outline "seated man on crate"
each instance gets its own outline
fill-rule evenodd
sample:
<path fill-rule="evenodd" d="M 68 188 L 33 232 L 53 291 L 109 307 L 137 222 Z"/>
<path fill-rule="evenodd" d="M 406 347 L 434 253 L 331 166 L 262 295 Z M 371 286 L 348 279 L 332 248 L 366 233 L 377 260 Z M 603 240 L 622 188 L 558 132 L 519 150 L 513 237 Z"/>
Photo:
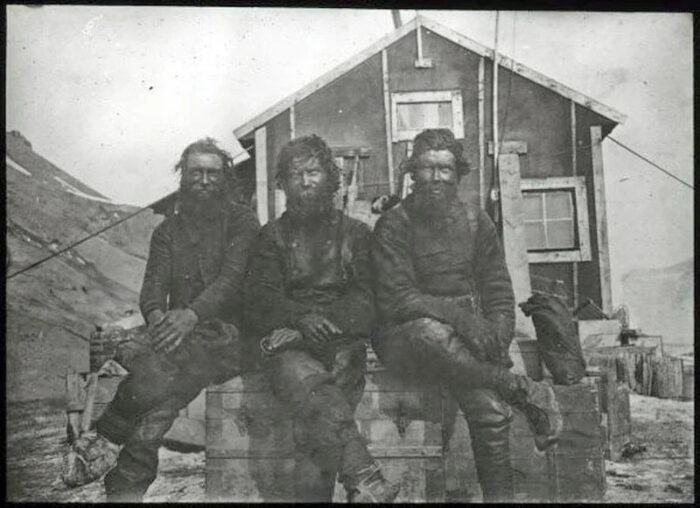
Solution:
<path fill-rule="evenodd" d="M 175 168 L 180 174 L 180 187 L 174 212 L 153 231 L 140 298 L 140 309 L 146 321 L 141 341 L 148 345 L 132 360 L 130 373 L 120 384 L 113 400 L 96 423 L 96 430 L 79 437 L 66 459 L 65 482 L 72 486 L 85 484 L 98 478 L 108 471 L 104 481 L 108 501 L 139 501 L 156 477 L 159 446 L 180 410 L 185 407 L 209 384 L 222 382 L 239 374 L 243 369 L 241 358 L 241 341 L 237 327 L 242 283 L 247 262 L 249 246 L 259 228 L 258 220 L 249 209 L 230 200 L 229 196 L 233 167 L 231 156 L 215 144 L 214 140 L 207 138 L 188 145 Z"/>
<path fill-rule="evenodd" d="M 367 343 L 374 321 L 374 305 L 369 276 L 369 227 L 335 209 L 333 198 L 339 187 L 340 169 L 334 164 L 331 150 L 320 137 L 314 135 L 291 140 L 279 153 L 277 180 L 286 194 L 287 211 L 279 218 L 264 225 L 252 247 L 246 288 L 246 311 L 251 333 L 260 343 L 264 358 L 263 363 L 277 397 L 287 405 L 294 421 L 297 456 L 294 480 L 297 501 L 331 502 L 337 474 L 351 502 L 389 502 L 395 499 L 399 487 L 388 482 L 370 454 L 354 420 L 355 409 L 363 393 Z"/>
<path fill-rule="evenodd" d="M 509 372 L 512 365 L 508 352 L 514 329 L 514 296 L 502 249 L 493 223 L 479 207 L 460 202 L 457 194 L 459 179 L 468 172 L 468 165 L 462 158 L 462 147 L 449 129 L 428 129 L 417 135 L 413 143 L 413 153 L 404 165 L 415 181 L 413 192 L 379 218 L 372 236 L 371 255 L 377 301 L 382 323 L 373 340 L 374 349 L 388 371 L 414 379 L 441 382 L 458 402 L 468 422 L 479 481 L 486 501 L 513 500 L 513 486 L 509 450 L 509 426 L 512 419 L 511 406 L 524 412 L 535 436 L 537 448 L 543 450 L 555 442 L 563 425 L 552 387 Z"/>

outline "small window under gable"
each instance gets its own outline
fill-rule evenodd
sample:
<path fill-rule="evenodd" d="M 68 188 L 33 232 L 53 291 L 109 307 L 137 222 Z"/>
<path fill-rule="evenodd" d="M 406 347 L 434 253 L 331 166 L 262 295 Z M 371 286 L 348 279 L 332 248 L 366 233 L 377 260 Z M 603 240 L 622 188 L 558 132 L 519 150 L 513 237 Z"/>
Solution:
<path fill-rule="evenodd" d="M 576 177 L 556 177 L 541 179 L 521 179 L 524 227 L 529 263 L 574 262 L 591 260 L 588 210 L 584 176 Z"/>
<path fill-rule="evenodd" d="M 426 128 L 448 128 L 452 130 L 456 138 L 464 138 L 462 95 L 459 90 L 442 91 L 399 92 L 391 94 L 392 108 L 392 141 L 412 141 L 415 136 Z"/>

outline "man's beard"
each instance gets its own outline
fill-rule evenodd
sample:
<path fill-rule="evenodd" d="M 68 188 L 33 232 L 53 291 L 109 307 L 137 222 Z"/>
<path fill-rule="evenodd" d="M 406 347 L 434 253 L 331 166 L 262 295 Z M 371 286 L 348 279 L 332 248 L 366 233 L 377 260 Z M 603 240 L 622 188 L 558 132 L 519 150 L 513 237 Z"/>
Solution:
<path fill-rule="evenodd" d="M 414 203 L 417 214 L 422 217 L 431 220 L 445 218 L 448 214 L 454 202 L 458 199 L 457 186 L 453 184 L 448 184 L 441 182 L 436 184 L 432 182 L 423 184 L 416 182 L 414 185 Z M 437 187 L 443 191 L 439 194 L 433 194 L 432 190 Z"/>
<path fill-rule="evenodd" d="M 222 188 L 217 188 L 209 195 L 205 197 L 200 195 L 189 186 L 181 182 L 179 191 L 182 207 L 185 212 L 199 218 L 211 218 L 219 216 L 222 212 L 222 208 L 224 193 Z"/>
<path fill-rule="evenodd" d="M 314 190 L 309 190 L 304 193 L 293 196 L 288 195 L 286 206 L 287 211 L 292 218 L 298 221 L 305 221 L 330 215 L 333 209 L 333 192 L 330 185 L 327 184 Z"/>

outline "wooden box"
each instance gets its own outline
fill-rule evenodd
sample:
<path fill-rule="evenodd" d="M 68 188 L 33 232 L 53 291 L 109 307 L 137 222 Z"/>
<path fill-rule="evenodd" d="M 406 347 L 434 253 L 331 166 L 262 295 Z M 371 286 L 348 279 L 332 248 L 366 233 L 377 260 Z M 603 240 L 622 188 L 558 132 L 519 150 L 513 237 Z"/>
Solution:
<path fill-rule="evenodd" d="M 543 455 L 535 450 L 532 434 L 523 415 L 515 411 L 510 433 L 511 465 L 513 471 L 516 502 L 552 502 L 601 501 L 606 488 L 604 456 L 605 434 L 601 422 L 601 410 L 599 402 L 599 384 L 595 382 L 566 386 L 555 386 L 555 392 L 563 413 L 564 429 L 557 448 Z M 459 415 L 455 428 L 455 432 L 450 441 L 450 451 L 447 455 L 446 479 L 451 500 L 466 502 L 478 501 L 482 496 L 476 475 L 468 428 L 464 419 Z"/>
<path fill-rule="evenodd" d="M 293 475 L 295 462 L 294 429 L 290 415 L 272 394 L 269 383 L 262 372 L 245 375 L 207 390 L 206 417 L 206 495 L 208 500 L 246 502 L 294 501 Z M 381 463 L 385 477 L 402 485 L 397 501 L 440 501 L 444 499 L 444 479 L 440 414 L 441 399 L 435 387 L 408 387 L 392 379 L 381 370 L 368 372 L 366 388 L 355 414 L 358 428 L 368 443 L 370 452 Z M 344 488 L 337 485 L 333 501 L 340 502 L 345 500 Z"/>

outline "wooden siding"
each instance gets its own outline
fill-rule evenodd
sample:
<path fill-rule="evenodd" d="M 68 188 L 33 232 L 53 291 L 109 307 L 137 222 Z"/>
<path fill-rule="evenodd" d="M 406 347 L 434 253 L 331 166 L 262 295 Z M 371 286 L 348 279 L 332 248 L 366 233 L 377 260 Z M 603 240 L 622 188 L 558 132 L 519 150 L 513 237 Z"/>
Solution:
<path fill-rule="evenodd" d="M 388 181 L 381 60 L 381 55 L 377 54 L 352 69 L 345 75 L 296 104 L 295 108 L 297 137 L 315 133 L 324 138 L 330 146 L 362 146 L 371 148 L 372 154 L 365 164 L 366 170 L 364 181 L 369 197 L 388 192 Z"/>
<path fill-rule="evenodd" d="M 541 280 L 563 280 L 570 306 L 589 298 L 601 305 L 595 206 L 590 147 L 590 125 L 601 125 L 605 136 L 616 123 L 576 103 L 574 111 L 576 139 L 572 140 L 572 111 L 570 99 L 501 65 L 499 71 L 499 108 L 500 140 L 526 142 L 528 153 L 520 157 L 522 178 L 541 178 L 579 175 L 585 177 L 592 261 L 579 263 L 577 298 L 573 298 L 574 284 L 573 263 L 549 263 L 531 267 L 530 272 Z M 489 189 L 493 167 L 493 156 L 486 151 L 480 162 L 479 143 L 479 127 L 481 122 L 485 139 L 492 138 L 492 59 L 483 56 L 483 122 L 479 118 L 479 64 L 482 56 L 423 27 L 422 32 L 424 58 L 431 58 L 432 68 L 416 68 L 417 49 L 415 32 L 409 32 L 386 46 L 388 93 L 443 90 L 461 90 L 465 137 L 465 156 L 474 170 L 461 182 L 460 197 L 478 204 Z M 295 104 L 295 135 L 320 134 L 331 146 L 366 146 L 373 151 L 365 166 L 365 196 L 369 199 L 389 191 L 389 177 L 387 149 L 390 145 L 396 178 L 400 177 L 398 168 L 408 151 L 408 142 L 387 143 L 384 109 L 382 54 L 377 52 L 337 78 L 306 96 Z M 287 109 L 267 122 L 269 183 L 273 185 L 274 165 L 280 148 L 290 137 L 290 117 Z M 274 200 L 272 189 L 269 200 L 271 217 Z M 576 157 L 571 156 L 574 143 L 577 148 Z"/>

